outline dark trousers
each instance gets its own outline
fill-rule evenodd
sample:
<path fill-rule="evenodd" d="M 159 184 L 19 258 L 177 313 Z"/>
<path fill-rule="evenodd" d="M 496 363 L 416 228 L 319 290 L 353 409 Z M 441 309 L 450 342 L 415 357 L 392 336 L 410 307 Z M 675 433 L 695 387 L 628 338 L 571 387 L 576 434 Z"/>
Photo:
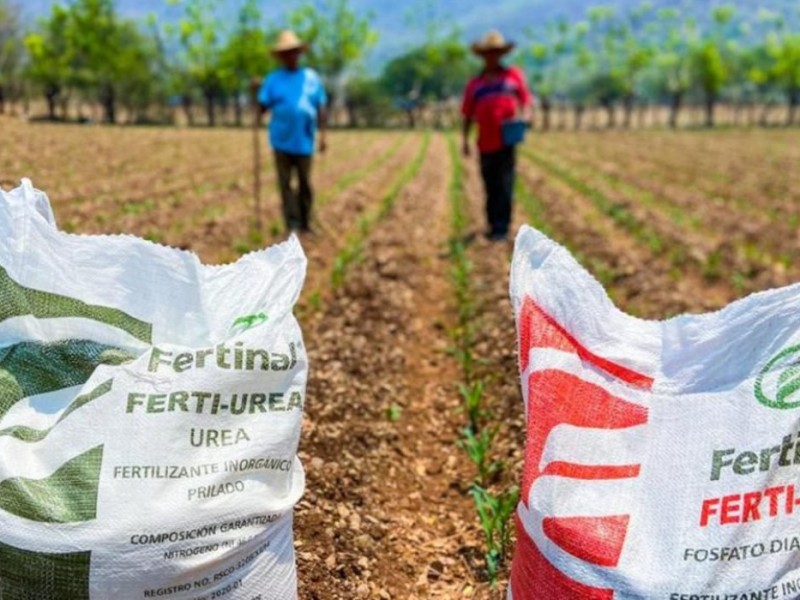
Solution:
<path fill-rule="evenodd" d="M 486 215 L 491 235 L 507 235 L 511 220 L 513 195 L 515 176 L 516 146 L 507 146 L 500 150 L 490 153 L 481 153 L 480 158 L 481 172 L 485 187 L 486 201 Z"/>
<path fill-rule="evenodd" d="M 313 192 L 310 181 L 312 157 L 275 151 L 274 154 L 279 186 L 282 202 L 282 211 L 286 227 L 290 230 L 308 230 L 310 225 L 311 210 L 313 201 Z M 298 184 L 295 190 L 292 185 L 293 173 L 297 174 Z"/>

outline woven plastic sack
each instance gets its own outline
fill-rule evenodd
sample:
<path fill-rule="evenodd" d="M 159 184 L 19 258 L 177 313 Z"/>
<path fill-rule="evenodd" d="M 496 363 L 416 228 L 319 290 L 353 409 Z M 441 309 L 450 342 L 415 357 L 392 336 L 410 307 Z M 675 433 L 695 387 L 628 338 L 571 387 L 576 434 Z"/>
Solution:
<path fill-rule="evenodd" d="M 517 513 L 517 542 L 508 597 L 517 600 L 606 600 L 615 599 L 714 600 L 794 599 L 800 597 L 800 444 L 800 285 L 752 295 L 712 314 L 679 316 L 663 322 L 639 320 L 619 311 L 600 286 L 562 247 L 528 226 L 517 237 L 511 276 L 511 295 L 517 319 L 522 390 L 527 418 L 527 437 L 521 498 Z"/>
<path fill-rule="evenodd" d="M 43 219 L 55 227 L 56 223 L 54 215 L 47 195 L 43 192 L 34 188 L 29 178 L 23 178 L 19 187 L 9 192 L 0 189 L 0 202 L 5 203 L 12 216 L 15 215 L 20 219 L 25 219 L 28 211 L 32 209 L 36 213 L 40 215 Z"/>
<path fill-rule="evenodd" d="M 304 473 L 296 456 L 306 387 L 307 361 L 300 329 L 291 312 L 304 280 L 306 260 L 296 239 L 246 256 L 233 265 L 203 267 L 195 255 L 128 236 L 76 236 L 57 231 L 32 187 L 24 186 L 0 200 L 0 599 L 5 600 L 261 599 L 282 600 L 297 598 L 291 511 L 304 490 Z"/>

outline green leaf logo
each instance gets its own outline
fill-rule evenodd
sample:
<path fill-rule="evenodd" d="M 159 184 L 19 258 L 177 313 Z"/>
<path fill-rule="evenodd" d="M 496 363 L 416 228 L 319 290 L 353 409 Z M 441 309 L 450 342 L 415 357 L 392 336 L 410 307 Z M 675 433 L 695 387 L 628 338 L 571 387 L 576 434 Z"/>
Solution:
<path fill-rule="evenodd" d="M 268 320 L 268 315 L 263 312 L 238 317 L 233 323 L 231 327 L 232 332 L 236 333 L 240 333 L 244 331 L 260 325 Z"/>
<path fill-rule="evenodd" d="M 800 407 L 800 344 L 783 350 L 768 362 L 757 377 L 755 387 L 755 396 L 760 403 L 770 408 L 783 409 L 792 409 Z"/>

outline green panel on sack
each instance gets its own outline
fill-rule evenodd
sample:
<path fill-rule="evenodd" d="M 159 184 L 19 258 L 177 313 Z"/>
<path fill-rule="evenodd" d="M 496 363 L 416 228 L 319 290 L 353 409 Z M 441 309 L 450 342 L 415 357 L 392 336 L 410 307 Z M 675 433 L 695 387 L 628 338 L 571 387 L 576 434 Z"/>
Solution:
<path fill-rule="evenodd" d="M 0 322 L 13 317 L 29 315 L 42 319 L 51 318 L 82 317 L 110 325 L 123 330 L 142 341 L 150 344 L 152 337 L 152 325 L 133 317 L 118 309 L 88 304 L 82 301 L 62 295 L 36 290 L 22 286 L 12 279 L 4 268 L 0 266 Z"/>
<path fill-rule="evenodd" d="M 0 437 L 7 436 L 13 437 L 21 441 L 31 443 L 38 442 L 46 438 L 47 435 L 69 415 L 76 410 L 89 403 L 101 397 L 111 391 L 113 383 L 113 379 L 109 379 L 89 392 L 76 397 L 65 410 L 53 426 L 47 429 L 41 430 L 21 425 L 15 426 L 0 430 Z"/>
<path fill-rule="evenodd" d="M 0 350 L 0 418 L 22 398 L 84 384 L 99 365 L 120 365 L 135 359 L 135 355 L 121 349 L 87 340 L 65 340 L 51 343 L 31 342 L 23 342 Z"/>
<path fill-rule="evenodd" d="M 103 451 L 103 446 L 97 446 L 65 463 L 50 476 L 42 479 L 11 478 L 0 482 L 0 510 L 21 518 L 39 522 L 56 523 L 68 523 L 92 520 L 96 518 L 98 490 Z M 1 594 L 0 600 L 4 600 Z"/>
<path fill-rule="evenodd" d="M 91 552 L 83 552 L 60 554 L 39 553 L 15 548 L 0 542 L 0 600 L 89 600 L 90 570 Z"/>

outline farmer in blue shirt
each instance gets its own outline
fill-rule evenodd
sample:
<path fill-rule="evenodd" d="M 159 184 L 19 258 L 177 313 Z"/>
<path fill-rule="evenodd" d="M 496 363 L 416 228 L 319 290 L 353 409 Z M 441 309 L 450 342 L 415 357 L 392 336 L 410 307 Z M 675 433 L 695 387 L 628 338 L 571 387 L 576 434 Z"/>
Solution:
<path fill-rule="evenodd" d="M 308 48 L 292 31 L 282 31 L 272 52 L 282 66 L 267 76 L 261 85 L 257 97 L 262 113 L 270 110 L 272 114 L 269 126 L 269 140 L 274 153 L 285 223 L 289 231 L 309 232 L 313 193 L 310 180 L 312 157 L 315 151 L 316 133 L 319 127 L 319 152 L 326 152 L 325 128 L 327 119 L 327 97 L 319 75 L 312 69 L 300 66 L 300 57 Z M 292 185 L 292 177 L 297 172 L 298 184 L 296 191 Z"/>

